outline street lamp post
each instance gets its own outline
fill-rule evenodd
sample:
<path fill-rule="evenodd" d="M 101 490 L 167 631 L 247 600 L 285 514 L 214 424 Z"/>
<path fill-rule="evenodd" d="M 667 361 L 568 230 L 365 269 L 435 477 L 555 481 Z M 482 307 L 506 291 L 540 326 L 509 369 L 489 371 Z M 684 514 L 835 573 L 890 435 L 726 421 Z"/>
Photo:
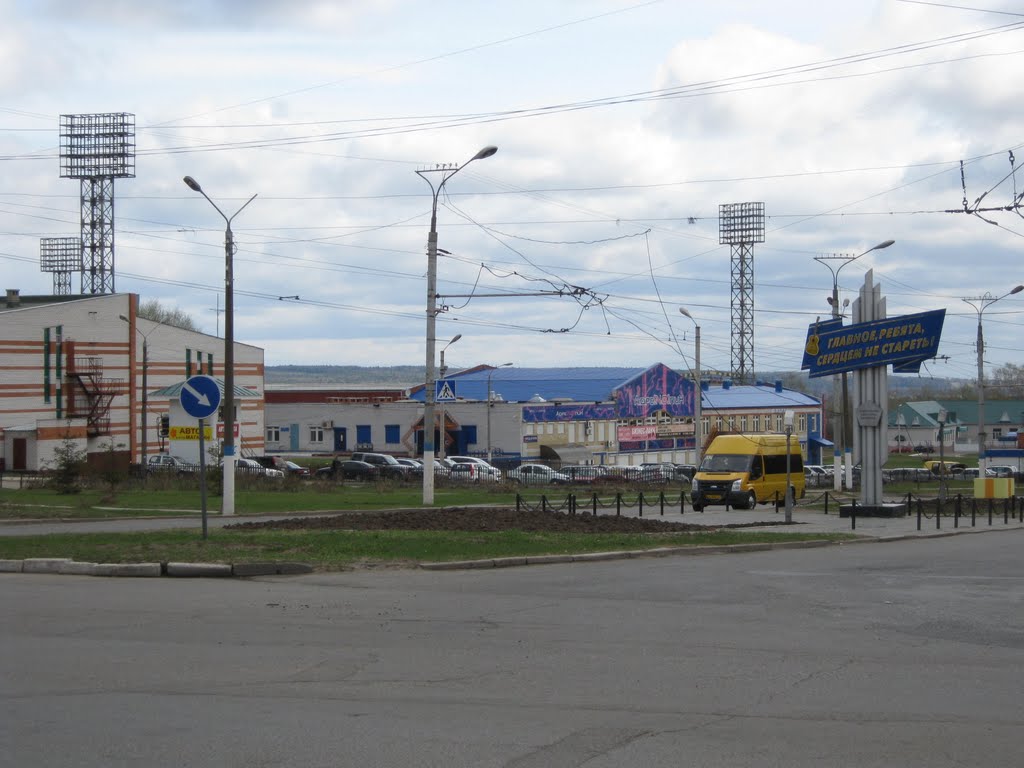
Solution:
<path fill-rule="evenodd" d="M 439 403 L 440 408 L 439 412 L 440 430 L 437 454 L 442 461 L 445 457 L 446 445 L 446 434 L 445 409 L 444 400 Z M 442 383 L 446 379 L 447 368 L 445 364 L 445 352 L 447 348 L 458 341 L 462 338 L 462 334 L 457 334 L 440 350 L 440 365 L 439 372 Z M 434 471 L 431 465 L 430 471 Z"/>
<path fill-rule="evenodd" d="M 416 173 L 430 185 L 432 194 L 431 222 L 427 245 L 426 334 L 426 383 L 423 426 L 423 462 L 426 469 L 423 474 L 423 505 L 432 505 L 434 500 L 434 474 L 432 470 L 435 452 L 434 439 L 434 415 L 436 378 L 435 361 L 437 298 L 437 206 L 439 194 L 449 179 L 473 161 L 490 157 L 498 151 L 496 146 L 486 146 L 480 150 L 463 165 L 440 166 L 430 169 L 417 170 Z M 441 179 L 436 186 L 430 177 L 432 173 L 440 174 Z"/>
<path fill-rule="evenodd" d="M 791 478 L 791 440 L 794 423 L 794 411 L 787 409 L 784 413 L 784 422 L 786 438 L 786 478 L 785 501 L 785 522 L 788 524 L 792 523 L 793 501 Z"/>
<path fill-rule="evenodd" d="M 695 465 L 700 467 L 702 452 L 702 397 L 701 374 L 701 328 L 692 315 L 685 307 L 680 307 L 679 312 L 694 322 L 695 330 L 695 362 L 693 374 L 695 388 L 694 413 Z"/>
<path fill-rule="evenodd" d="M 487 460 L 490 465 L 492 458 L 491 423 L 491 411 L 493 407 L 493 400 L 492 379 L 494 371 L 498 368 L 512 366 L 513 362 L 508 362 L 491 369 L 488 373 L 487 380 L 487 392 L 486 433 L 487 455 Z"/>
<path fill-rule="evenodd" d="M 946 499 L 946 468 L 944 458 L 944 447 L 945 427 L 947 420 L 947 412 L 945 408 L 940 408 L 937 419 L 939 427 L 938 435 L 940 464 L 939 465 L 939 496 L 940 504 L 944 503 Z"/>
<path fill-rule="evenodd" d="M 223 489 L 222 516 L 235 515 L 235 445 L 234 432 L 235 422 L 234 363 L 233 261 L 234 245 L 231 221 L 256 198 L 255 194 L 251 197 L 229 218 L 203 190 L 199 183 L 192 176 L 184 176 L 183 181 L 192 190 L 200 193 L 225 220 L 225 285 L 224 386 L 223 409 L 224 413 L 223 464 Z"/>
<path fill-rule="evenodd" d="M 135 325 L 134 328 L 143 338 L 142 371 L 142 425 L 140 455 L 140 463 L 143 473 L 143 481 L 145 481 L 146 473 L 148 434 L 148 335 L 157 330 L 164 322 L 159 322 L 147 333 L 142 333 Z M 132 326 L 130 319 L 123 315 L 118 318 Z"/>
<path fill-rule="evenodd" d="M 979 297 L 966 297 L 961 299 L 976 311 L 978 317 L 976 342 L 977 352 L 977 390 L 978 412 L 978 457 L 979 477 L 984 478 L 987 466 L 986 443 L 986 437 L 984 367 L 984 343 L 982 321 L 982 317 L 985 310 L 994 303 L 1010 295 L 1014 295 L 1024 290 L 1024 285 L 1017 285 L 1005 294 L 994 297 L 988 292 Z"/>
<path fill-rule="evenodd" d="M 842 318 L 838 290 L 838 276 L 844 266 L 873 251 L 887 248 L 894 244 L 894 240 L 888 239 L 855 256 L 836 255 L 830 256 L 817 256 L 813 258 L 828 267 L 833 277 L 832 295 L 827 299 L 831 307 L 833 321 Z M 835 443 L 841 457 L 844 470 L 847 475 L 847 486 L 852 485 L 852 462 L 846 458 L 847 437 L 852 438 L 852 427 L 847 426 L 847 413 L 848 389 L 846 372 L 840 374 L 841 383 L 840 410 L 838 428 L 834 430 Z M 842 489 L 844 472 L 840 472 L 837 466 L 834 475 L 834 488 L 837 492 Z M 832 261 L 840 262 L 837 267 L 833 267 Z"/>

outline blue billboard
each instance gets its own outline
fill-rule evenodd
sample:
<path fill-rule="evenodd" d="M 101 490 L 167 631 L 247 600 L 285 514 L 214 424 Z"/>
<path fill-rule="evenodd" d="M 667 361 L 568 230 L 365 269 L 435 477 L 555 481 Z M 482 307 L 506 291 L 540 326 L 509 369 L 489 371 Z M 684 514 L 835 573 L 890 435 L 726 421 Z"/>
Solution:
<path fill-rule="evenodd" d="M 814 323 L 809 326 L 804 352 L 802 369 L 808 370 L 810 378 L 842 373 L 865 368 L 893 365 L 896 372 L 911 372 L 923 361 L 936 357 L 946 309 L 932 311 L 842 326 L 832 321 Z"/>

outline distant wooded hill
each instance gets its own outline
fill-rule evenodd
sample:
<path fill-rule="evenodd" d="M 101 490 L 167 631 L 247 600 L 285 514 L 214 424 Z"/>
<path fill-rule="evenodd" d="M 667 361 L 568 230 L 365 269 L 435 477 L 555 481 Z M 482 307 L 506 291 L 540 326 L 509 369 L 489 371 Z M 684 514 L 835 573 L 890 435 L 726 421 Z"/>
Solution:
<path fill-rule="evenodd" d="M 265 370 L 265 381 L 269 384 L 395 384 L 412 385 L 423 382 L 425 375 L 423 366 L 364 367 L 360 366 L 312 365 L 305 366 L 290 365 L 286 366 L 267 366 Z"/>

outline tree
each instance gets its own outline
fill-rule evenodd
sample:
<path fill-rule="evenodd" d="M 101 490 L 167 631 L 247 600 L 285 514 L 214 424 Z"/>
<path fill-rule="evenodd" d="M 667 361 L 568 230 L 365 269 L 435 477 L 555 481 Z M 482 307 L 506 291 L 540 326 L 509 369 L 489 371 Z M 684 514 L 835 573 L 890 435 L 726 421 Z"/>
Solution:
<path fill-rule="evenodd" d="M 54 462 L 47 466 L 54 471 L 50 478 L 50 484 L 59 494 L 73 494 L 81 491 L 81 480 L 87 463 L 87 453 L 71 435 L 69 422 L 68 428 L 61 443 L 54 451 Z"/>
<path fill-rule="evenodd" d="M 1024 366 L 1009 363 L 995 369 L 992 374 L 990 382 L 986 382 L 986 390 L 991 388 L 998 399 L 1024 399 Z"/>
<path fill-rule="evenodd" d="M 199 328 L 193 319 L 178 308 L 165 308 L 157 300 L 153 299 L 140 303 L 137 313 L 139 317 L 191 331 L 200 332 Z"/>

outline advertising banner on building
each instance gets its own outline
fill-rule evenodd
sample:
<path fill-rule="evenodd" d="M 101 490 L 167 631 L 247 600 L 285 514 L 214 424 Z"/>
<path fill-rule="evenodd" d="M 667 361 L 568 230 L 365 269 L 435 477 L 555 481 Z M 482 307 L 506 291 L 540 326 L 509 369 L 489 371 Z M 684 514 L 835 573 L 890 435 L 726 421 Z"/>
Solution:
<path fill-rule="evenodd" d="M 173 426 L 169 427 L 168 438 L 173 441 L 199 441 L 199 427 L 198 426 Z M 212 428 L 208 423 L 204 428 L 204 440 L 212 440 Z"/>
<path fill-rule="evenodd" d="M 617 438 L 620 443 L 625 442 L 652 440 L 657 438 L 657 426 L 653 425 L 645 425 L 641 426 L 617 426 Z"/>

